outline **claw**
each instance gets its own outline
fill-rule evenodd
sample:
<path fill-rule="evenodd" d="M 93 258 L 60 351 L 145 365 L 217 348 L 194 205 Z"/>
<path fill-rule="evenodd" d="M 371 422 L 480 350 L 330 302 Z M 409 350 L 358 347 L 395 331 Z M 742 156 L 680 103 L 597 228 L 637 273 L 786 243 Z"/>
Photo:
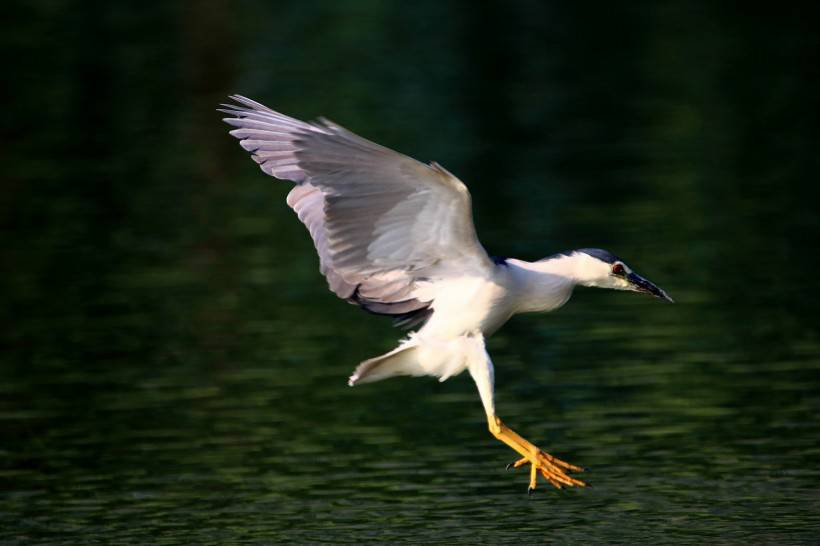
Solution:
<path fill-rule="evenodd" d="M 532 494 L 536 487 L 539 474 L 548 482 L 558 489 L 575 486 L 586 487 L 586 483 L 568 475 L 569 472 L 583 472 L 583 468 L 566 462 L 551 455 L 538 448 L 504 425 L 500 418 L 493 416 L 489 421 L 489 427 L 492 434 L 520 454 L 521 458 L 506 466 L 507 470 L 518 468 L 526 464 L 530 464 L 530 482 L 527 494 Z"/>
<path fill-rule="evenodd" d="M 584 482 L 574 478 L 566 474 L 562 469 L 577 469 L 582 472 L 584 469 L 565 462 L 541 451 L 538 455 L 539 461 L 534 464 L 526 457 L 520 459 L 506 466 L 507 470 L 518 468 L 527 464 L 532 464 L 531 471 L 540 473 L 540 475 L 556 488 L 561 489 L 565 486 L 574 486 L 585 487 L 589 485 Z"/>
<path fill-rule="evenodd" d="M 527 458 L 523 458 L 518 460 L 517 460 L 512 463 L 510 463 L 506 466 L 506 470 L 515 469 L 520 467 L 530 462 Z"/>

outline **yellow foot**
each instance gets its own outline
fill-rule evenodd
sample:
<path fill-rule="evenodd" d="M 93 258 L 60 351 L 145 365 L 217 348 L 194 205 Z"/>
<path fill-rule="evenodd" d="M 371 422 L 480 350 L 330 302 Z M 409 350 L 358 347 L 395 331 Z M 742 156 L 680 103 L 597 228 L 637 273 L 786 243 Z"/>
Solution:
<path fill-rule="evenodd" d="M 539 474 L 558 489 L 575 486 L 586 487 L 586 483 L 568 475 L 568 472 L 582 472 L 584 469 L 561 460 L 549 454 L 538 448 L 509 428 L 497 416 L 493 416 L 488 420 L 491 433 L 498 439 L 506 444 L 520 454 L 522 458 L 511 464 L 507 468 L 518 468 L 526 464 L 530 464 L 530 482 L 528 493 L 532 493 L 536 487 Z"/>
<path fill-rule="evenodd" d="M 528 494 L 532 494 L 536 487 L 538 473 L 556 488 L 561 489 L 565 486 L 574 486 L 585 487 L 589 484 L 568 475 L 566 471 L 573 472 L 583 472 L 584 469 L 561 460 L 539 449 L 533 461 L 528 457 L 524 457 L 506 466 L 508 470 L 518 468 L 527 464 L 531 464 L 530 473 L 530 484 L 528 490 Z"/>

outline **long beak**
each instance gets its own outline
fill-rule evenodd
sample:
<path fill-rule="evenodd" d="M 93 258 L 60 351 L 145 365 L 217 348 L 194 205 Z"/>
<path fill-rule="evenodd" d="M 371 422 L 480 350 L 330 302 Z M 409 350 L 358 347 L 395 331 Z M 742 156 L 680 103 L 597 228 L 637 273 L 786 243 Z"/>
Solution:
<path fill-rule="evenodd" d="M 631 272 L 625 277 L 630 284 L 633 290 L 637 292 L 649 294 L 674 304 L 674 300 L 663 290 L 648 280 L 633 272 Z"/>

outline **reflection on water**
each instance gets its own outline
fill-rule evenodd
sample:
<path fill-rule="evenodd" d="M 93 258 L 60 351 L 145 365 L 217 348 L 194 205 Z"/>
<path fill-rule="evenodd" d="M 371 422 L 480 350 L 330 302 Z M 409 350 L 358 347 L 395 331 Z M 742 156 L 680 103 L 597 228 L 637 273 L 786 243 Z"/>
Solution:
<path fill-rule="evenodd" d="M 687 3 L 629 9 L 598 21 L 565 5 L 454 13 L 455 7 L 424 3 L 411 13 L 400 3 L 385 2 L 349 11 L 331 3 L 282 10 L 252 1 L 238 14 L 224 6 L 181 12 L 172 7 L 131 10 L 123 3 L 76 9 L 55 1 L 30 8 L 26 25 L 4 32 L 22 59 L 8 74 L 21 88 L 2 155 L 8 170 L 0 203 L 2 234 L 0 413 L 0 541 L 7 543 L 129 543 L 414 542 L 420 543 L 587 542 L 807 543 L 817 539 L 820 448 L 820 357 L 810 289 L 815 279 L 818 215 L 809 197 L 817 169 L 817 133 L 800 108 L 818 95 L 816 80 L 805 79 L 817 38 L 804 17 L 692 10 Z M 499 413 L 512 426 L 561 457 L 587 466 L 591 490 L 526 493 L 527 476 L 503 470 L 514 454 L 489 436 L 472 380 L 397 379 L 350 389 L 344 382 L 356 362 L 391 348 L 400 334 L 386 322 L 339 302 L 325 290 L 308 236 L 283 203 L 286 188 L 261 176 L 225 132 L 212 108 L 227 94 L 238 90 L 303 117 L 323 113 L 371 137 L 424 159 L 435 158 L 465 179 L 473 190 L 479 232 L 489 251 L 532 259 L 576 246 L 608 247 L 676 298 L 674 307 L 629 294 L 582 290 L 558 314 L 517 317 L 492 339 Z M 41 34 L 60 42 L 47 73 L 21 61 L 42 57 Z"/>

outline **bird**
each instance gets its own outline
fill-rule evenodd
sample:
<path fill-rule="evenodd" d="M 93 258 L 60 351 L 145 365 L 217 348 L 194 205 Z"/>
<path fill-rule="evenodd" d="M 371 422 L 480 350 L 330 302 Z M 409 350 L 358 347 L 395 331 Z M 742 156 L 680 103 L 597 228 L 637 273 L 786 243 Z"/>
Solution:
<path fill-rule="evenodd" d="M 319 268 L 334 295 L 373 314 L 391 317 L 396 325 L 409 331 L 394 350 L 359 363 L 348 380 L 350 387 L 398 376 L 432 376 L 444 381 L 467 370 L 475 382 L 491 434 L 519 454 L 507 468 L 530 467 L 528 493 L 535 491 L 539 476 L 556 488 L 588 486 L 575 475 L 585 469 L 550 455 L 507 426 L 497 414 L 494 401 L 494 367 L 485 341 L 515 314 L 554 311 L 567 303 L 577 285 L 643 293 L 673 303 L 665 291 L 639 274 L 613 253 L 599 248 L 583 248 L 554 254 L 537 261 L 491 257 L 480 243 L 473 222 L 470 192 L 462 181 L 436 162 L 424 163 L 366 139 L 323 117 L 309 123 L 284 115 L 244 96 L 233 95 L 217 110 L 229 116 L 222 119 L 265 174 L 293 184 L 285 200 L 309 232 L 319 258 Z"/>

